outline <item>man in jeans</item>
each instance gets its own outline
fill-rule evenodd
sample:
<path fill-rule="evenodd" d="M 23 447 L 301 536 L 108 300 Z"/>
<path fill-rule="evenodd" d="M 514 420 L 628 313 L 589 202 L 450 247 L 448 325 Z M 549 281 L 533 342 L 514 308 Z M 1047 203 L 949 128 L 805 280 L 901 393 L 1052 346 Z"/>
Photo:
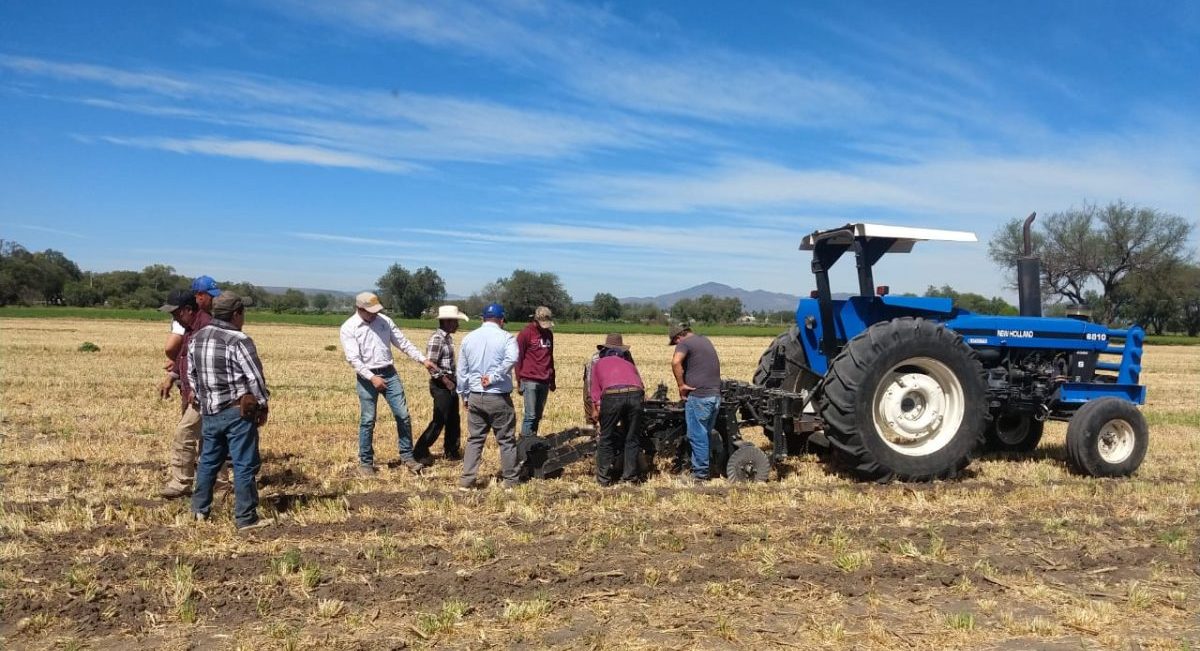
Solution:
<path fill-rule="evenodd" d="M 169 398 L 173 387 L 178 383 L 181 402 L 181 415 L 172 444 L 171 458 L 167 484 L 160 493 L 162 497 L 170 499 L 191 495 L 201 446 L 201 415 L 194 405 L 194 392 L 188 376 L 188 342 L 195 333 L 209 324 L 211 320 L 210 314 L 200 308 L 192 292 L 187 290 L 173 290 L 159 310 L 172 315 L 172 330 L 166 349 L 170 361 L 167 375 L 159 386 L 159 396 L 164 400 Z"/>
<path fill-rule="evenodd" d="M 396 421 L 399 454 L 403 465 L 415 474 L 420 474 L 426 467 L 414 458 L 410 416 L 407 407 L 403 386 L 394 365 L 391 349 L 392 344 L 432 372 L 436 371 L 436 365 L 407 339 L 390 318 L 379 313 L 384 309 L 375 293 L 365 292 L 356 295 L 356 313 L 344 322 L 340 329 L 340 339 L 346 359 L 356 373 L 357 389 L 360 405 L 359 450 L 359 475 L 375 476 L 373 441 L 378 395 L 383 394 Z"/>
<path fill-rule="evenodd" d="M 213 319 L 207 326 L 193 334 L 188 344 L 188 374 L 202 418 L 202 449 L 191 506 L 197 520 L 201 521 L 209 519 L 216 476 L 227 456 L 231 456 L 234 470 L 235 504 L 234 519 L 239 532 L 274 523 L 258 518 L 256 477 L 261 465 L 259 453 L 259 427 L 266 424 L 269 393 L 254 342 L 241 331 L 244 324 L 244 308 L 249 302 L 230 292 L 224 292 L 213 300 Z"/>
<path fill-rule="evenodd" d="M 503 330 L 504 309 L 494 302 L 485 308 L 481 327 L 465 336 L 462 342 L 456 369 L 458 391 L 468 411 L 468 436 L 459 486 L 460 490 L 468 491 L 476 487 L 478 470 L 489 427 L 494 432 L 499 447 L 504 488 L 510 489 L 518 483 L 517 448 L 514 436 L 515 411 L 511 397 L 512 385 L 511 372 L 519 354 L 515 338 Z"/>
<path fill-rule="evenodd" d="M 642 403 L 644 398 L 644 385 L 636 366 L 626 357 L 628 349 L 623 345 L 611 343 L 620 339 L 620 335 L 610 335 L 606 347 L 599 352 L 600 358 L 591 371 L 591 384 L 588 390 L 592 403 L 592 418 L 600 424 L 600 433 L 596 454 L 596 477 L 600 486 L 611 486 L 617 482 L 616 469 L 619 459 L 623 459 L 620 481 L 634 482 L 639 480 L 638 461 L 641 450 L 640 439 L 640 423 Z"/>
<path fill-rule="evenodd" d="M 715 426 L 720 404 L 720 362 L 714 347 L 706 337 L 694 334 L 688 324 L 675 324 L 669 328 L 669 343 L 675 347 L 672 362 L 673 373 L 676 380 L 680 396 L 686 400 L 685 411 L 688 439 L 692 454 L 691 462 L 693 478 L 698 481 L 707 481 L 710 477 L 709 433 Z"/>
<path fill-rule="evenodd" d="M 444 460 L 460 460 L 460 415 L 457 397 L 457 383 L 455 379 L 455 362 L 453 334 L 458 330 L 460 322 L 470 320 L 457 306 L 447 305 L 439 308 L 438 314 L 439 328 L 430 336 L 425 354 L 436 364 L 437 368 L 430 380 L 429 389 L 433 402 L 433 411 L 431 421 L 415 445 L 414 457 L 425 465 L 432 465 L 430 450 L 444 427 Z"/>
<path fill-rule="evenodd" d="M 539 305 L 527 326 L 517 335 L 518 355 L 516 370 L 519 391 L 524 397 L 524 416 L 521 437 L 536 435 L 549 393 L 556 389 L 553 349 L 554 345 L 552 313 L 549 307 Z"/>

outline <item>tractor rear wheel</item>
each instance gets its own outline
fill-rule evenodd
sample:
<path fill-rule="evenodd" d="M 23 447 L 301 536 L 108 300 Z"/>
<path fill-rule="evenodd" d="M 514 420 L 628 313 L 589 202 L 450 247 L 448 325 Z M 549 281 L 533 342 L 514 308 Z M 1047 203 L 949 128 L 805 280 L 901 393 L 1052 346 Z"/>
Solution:
<path fill-rule="evenodd" d="M 1148 427 L 1142 414 L 1131 402 L 1115 397 L 1104 397 L 1086 403 L 1078 409 L 1069 422 L 1066 438 L 1067 458 L 1069 467 L 1077 473 L 1095 477 L 1122 477 L 1131 475 L 1139 467 L 1145 456 L 1149 443 Z"/>
<path fill-rule="evenodd" d="M 987 428 L 985 448 L 989 451 L 998 452 L 1029 452 L 1035 449 L 1042 438 L 1044 427 L 1044 422 L 1036 420 L 1031 414 L 1010 412 L 996 415 Z"/>
<path fill-rule="evenodd" d="M 875 324 L 851 340 L 831 363 L 820 401 L 820 413 L 826 424 L 825 434 L 840 459 L 857 475 L 865 479 L 919 481 L 953 478 L 967 465 L 982 446 L 987 422 L 986 388 L 983 369 L 976 354 L 962 342 L 961 336 L 937 323 L 918 318 L 906 317 Z"/>
<path fill-rule="evenodd" d="M 770 388 L 779 388 L 789 391 L 796 391 L 801 377 L 801 370 L 807 366 L 807 360 L 804 349 L 800 341 L 800 332 L 798 327 L 794 325 L 789 329 L 774 339 L 761 356 L 758 365 L 752 379 L 753 384 Z M 770 378 L 776 353 L 782 351 L 786 364 L 784 368 L 785 376 L 782 380 Z"/>
<path fill-rule="evenodd" d="M 799 393 L 803 391 L 800 385 L 803 369 L 807 368 L 807 359 L 805 351 L 800 340 L 800 329 L 794 325 L 789 330 L 776 337 L 762 354 L 752 379 L 753 384 L 770 388 L 776 388 Z M 805 453 L 807 437 L 797 434 L 789 434 L 786 441 L 787 455 L 799 455 Z M 780 379 L 771 377 L 777 353 L 781 353 L 784 360 L 784 377 Z M 773 423 L 767 422 L 761 424 L 765 436 L 770 441 L 773 437 Z M 799 416 L 801 405 L 796 403 L 796 412 L 792 416 Z"/>

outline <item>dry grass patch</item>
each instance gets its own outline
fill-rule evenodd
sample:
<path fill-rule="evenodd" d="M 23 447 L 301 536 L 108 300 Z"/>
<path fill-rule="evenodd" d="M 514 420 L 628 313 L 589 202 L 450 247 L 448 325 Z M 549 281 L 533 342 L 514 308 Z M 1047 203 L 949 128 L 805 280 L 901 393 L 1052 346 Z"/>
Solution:
<path fill-rule="evenodd" d="M 961 481 L 879 486 L 848 481 L 809 455 L 787 461 L 788 477 L 764 485 L 688 487 L 663 474 L 640 486 L 599 490 L 588 464 L 573 465 L 561 480 L 462 494 L 453 489 L 460 465 L 440 459 L 425 477 L 396 468 L 395 430 L 382 404 L 375 442 L 382 473 L 371 480 L 354 475 L 358 408 L 351 371 L 327 346 L 336 345 L 336 328 L 251 325 L 276 401 L 262 437 L 264 512 L 278 512 L 282 526 L 242 538 L 232 530 L 232 497 L 214 506 L 214 522 L 199 527 L 189 519 L 186 502 L 157 499 L 179 403 L 155 398 L 165 324 L 0 320 L 0 605 L 0 647 L 33 649 L 87 643 L 149 648 L 212 645 L 212 626 L 228 633 L 227 645 L 248 648 L 391 646 L 578 648 L 1034 648 L 1069 642 L 1079 648 L 1200 649 L 1198 547 L 1200 496 L 1200 348 L 1147 349 L 1145 362 L 1152 447 L 1136 478 L 1112 481 L 1075 477 L 1064 468 L 1064 426 L 1052 422 L 1039 449 L 1026 460 L 981 457 Z M 556 340 L 561 384 L 549 401 L 543 429 L 549 432 L 579 424 L 581 392 L 574 378 L 601 337 L 562 334 Z M 727 377 L 749 378 L 766 342 L 761 338 L 715 338 Z M 643 376 L 651 384 L 670 382 L 669 349 L 655 336 L 629 335 Z M 403 360 L 399 366 L 417 433 L 432 410 L 422 368 Z M 488 443 L 481 472 L 489 480 L 500 466 L 494 443 Z M 75 351 L 80 340 L 96 343 L 98 353 Z M 75 329 L 67 340 L 45 328 Z M 46 366 L 74 371 L 47 377 Z M 758 431 L 744 436 L 766 446 Z M 406 333 L 420 343 L 429 332 Z"/>

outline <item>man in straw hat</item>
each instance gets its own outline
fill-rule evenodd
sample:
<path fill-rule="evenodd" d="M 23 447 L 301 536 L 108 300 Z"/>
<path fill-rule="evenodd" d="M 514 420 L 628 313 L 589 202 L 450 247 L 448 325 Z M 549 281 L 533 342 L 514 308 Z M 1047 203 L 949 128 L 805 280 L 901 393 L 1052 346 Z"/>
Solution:
<path fill-rule="evenodd" d="M 623 459 L 620 481 L 638 481 L 638 467 L 641 406 L 644 398 L 644 385 L 635 365 L 625 357 L 628 351 L 619 334 L 610 334 L 592 371 L 589 390 L 593 406 L 592 417 L 601 424 L 596 456 L 596 479 L 601 486 L 609 486 L 617 482 L 616 468 L 619 459 Z"/>
<path fill-rule="evenodd" d="M 414 458 L 410 416 L 407 407 L 403 386 L 395 367 L 391 349 L 392 344 L 433 373 L 438 367 L 406 338 L 390 318 L 380 313 L 384 308 L 376 294 L 364 291 L 356 296 L 356 312 L 343 323 L 340 329 L 340 339 L 346 359 L 356 373 L 357 391 L 360 403 L 359 452 L 359 473 L 364 476 L 375 476 L 373 440 L 378 396 L 382 394 L 387 402 L 396 421 L 399 452 L 402 464 L 417 475 L 426 467 Z"/>
<path fill-rule="evenodd" d="M 430 422 L 414 447 L 414 458 L 426 465 L 431 465 L 430 449 L 444 428 L 444 458 L 448 460 L 460 460 L 460 413 L 456 395 L 457 389 L 453 335 L 458 330 L 460 321 L 470 321 L 455 305 L 440 306 L 437 315 L 439 326 L 429 338 L 425 354 L 437 367 L 429 382 L 429 389 L 433 402 L 433 412 Z"/>
<path fill-rule="evenodd" d="M 556 390 L 554 356 L 553 315 L 549 307 L 539 306 L 526 326 L 516 337 L 518 348 L 518 359 L 515 367 L 519 393 L 524 397 L 524 413 L 521 436 L 525 437 L 537 434 L 549 393 Z"/>
<path fill-rule="evenodd" d="M 604 350 L 609 347 L 615 347 L 623 350 L 622 356 L 631 363 L 635 363 L 628 346 L 624 346 L 622 335 L 618 333 L 611 333 L 607 335 L 604 343 L 595 345 L 597 350 L 584 365 L 583 372 L 583 397 L 584 419 L 591 428 L 599 428 L 599 420 L 593 417 L 593 408 L 594 404 L 591 397 L 591 381 L 593 368 Z"/>

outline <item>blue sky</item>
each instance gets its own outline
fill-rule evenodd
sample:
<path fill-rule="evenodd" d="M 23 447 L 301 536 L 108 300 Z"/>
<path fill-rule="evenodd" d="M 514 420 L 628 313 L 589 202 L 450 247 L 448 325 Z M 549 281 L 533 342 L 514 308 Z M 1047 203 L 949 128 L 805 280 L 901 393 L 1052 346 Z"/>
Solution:
<path fill-rule="evenodd" d="M 57 248 L 89 269 L 104 270 L 168 263 L 183 273 L 277 285 L 353 290 L 369 287 L 391 262 L 439 269 L 451 293 L 466 294 L 518 267 L 557 272 L 577 301 L 601 291 L 648 296 L 706 281 L 795 293 L 809 290 L 808 258 L 795 249 L 804 233 L 855 221 L 973 230 L 980 244 L 931 244 L 883 261 L 876 276 L 899 292 L 947 282 L 961 289 L 1010 296 L 1003 275 L 986 258 L 986 240 L 1005 219 L 1120 198 L 1196 219 L 1200 213 L 1200 3 L 1188 2 L 647 2 L 587 3 L 529 0 L 506 2 L 299 1 L 277 0 L 202 3 L 9 1 L 0 6 L 0 235 L 35 249 Z M 839 284 L 852 289 L 849 264 Z"/>

